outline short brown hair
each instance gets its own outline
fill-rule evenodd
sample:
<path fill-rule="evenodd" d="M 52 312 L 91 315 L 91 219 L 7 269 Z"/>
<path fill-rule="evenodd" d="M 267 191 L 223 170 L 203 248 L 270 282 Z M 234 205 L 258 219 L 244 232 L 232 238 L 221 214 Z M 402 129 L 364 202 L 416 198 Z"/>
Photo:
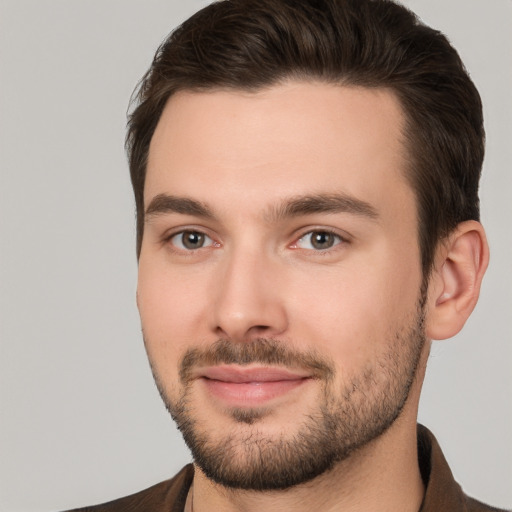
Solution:
<path fill-rule="evenodd" d="M 222 0 L 205 7 L 172 32 L 159 48 L 149 69 L 142 79 L 135 96 L 136 107 L 129 117 L 126 143 L 137 210 L 137 253 L 140 253 L 144 224 L 144 205 L 143 196 L 147 161 L 150 142 L 167 100 L 176 92 L 182 90 L 200 91 L 218 89 L 257 90 L 289 79 L 310 80 L 346 85 L 387 88 L 396 94 L 404 111 L 406 120 L 405 139 L 410 161 L 405 174 L 417 198 L 419 239 L 424 276 L 430 272 L 437 243 L 464 220 L 479 219 L 478 185 L 484 153 L 484 135 L 481 99 L 458 54 L 443 34 L 426 26 L 408 9 L 390 0 Z"/>

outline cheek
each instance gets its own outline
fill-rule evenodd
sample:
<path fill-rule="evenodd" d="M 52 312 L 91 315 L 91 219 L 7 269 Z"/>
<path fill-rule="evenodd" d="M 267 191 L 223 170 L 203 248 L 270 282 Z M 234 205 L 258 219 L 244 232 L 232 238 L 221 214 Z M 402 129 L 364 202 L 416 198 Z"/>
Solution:
<path fill-rule="evenodd" d="M 137 292 L 138 306 L 144 328 L 153 331 L 159 331 L 167 327 L 162 333 L 174 332 L 181 327 L 185 327 L 191 317 L 197 316 L 201 298 L 204 296 L 204 289 L 201 289 L 201 276 L 180 267 L 172 267 L 165 260 L 165 256 L 146 258 L 142 255 L 139 264 Z"/>
<path fill-rule="evenodd" d="M 295 300 L 290 304 L 290 324 L 295 327 L 291 338 L 299 337 L 304 344 L 312 346 L 332 358 L 341 371 L 350 371 L 361 368 L 385 352 L 394 336 L 410 319 L 415 312 L 421 281 L 416 263 L 396 265 L 394 258 L 383 259 L 382 251 L 380 260 L 364 261 L 360 259 L 357 264 L 348 264 L 342 269 L 333 269 L 312 275 L 294 293 Z"/>
<path fill-rule="evenodd" d="M 318 275 L 308 286 L 308 293 L 294 304 L 291 321 L 295 331 L 293 337 L 299 337 L 307 344 L 334 360 L 339 370 L 360 367 L 374 349 L 376 334 L 380 329 L 379 325 L 381 321 L 380 304 L 375 301 L 375 296 L 369 282 L 346 275 L 333 275 L 321 280 Z"/>
<path fill-rule="evenodd" d="M 186 350 L 192 345 L 196 345 L 201 336 L 199 331 L 201 312 L 199 298 L 202 294 L 197 289 L 197 284 L 186 280 L 178 273 L 172 273 L 167 269 L 153 260 L 149 265 L 142 257 L 139 264 L 139 273 L 137 291 L 137 302 L 146 346 L 151 363 L 161 378 L 177 372 L 178 362 Z"/>

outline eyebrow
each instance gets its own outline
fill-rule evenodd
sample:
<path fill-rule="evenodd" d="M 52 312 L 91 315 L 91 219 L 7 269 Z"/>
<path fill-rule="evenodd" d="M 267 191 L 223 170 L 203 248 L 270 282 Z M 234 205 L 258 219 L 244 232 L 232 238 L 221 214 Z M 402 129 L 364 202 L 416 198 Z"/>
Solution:
<path fill-rule="evenodd" d="M 279 205 L 270 208 L 264 218 L 271 223 L 288 218 L 323 213 L 347 213 L 375 220 L 379 217 L 377 210 L 369 203 L 349 195 L 343 194 L 317 194 L 294 197 L 284 201 Z M 180 197 L 164 194 L 159 194 L 152 199 L 145 212 L 145 218 L 174 213 L 210 219 L 215 219 L 213 212 L 206 204 L 196 200 L 184 197 Z"/>
<path fill-rule="evenodd" d="M 316 194 L 292 198 L 280 205 L 271 209 L 267 215 L 269 221 L 274 222 L 285 218 L 322 213 L 332 214 L 339 213 L 347 213 L 368 218 L 372 220 L 377 220 L 379 216 L 377 210 L 370 204 L 364 201 L 349 195 L 343 194 Z"/>
<path fill-rule="evenodd" d="M 189 198 L 173 196 L 165 194 L 159 194 L 152 199 L 145 212 L 146 217 L 152 217 L 165 214 L 175 213 L 211 219 L 215 217 L 211 210 L 203 203 Z"/>

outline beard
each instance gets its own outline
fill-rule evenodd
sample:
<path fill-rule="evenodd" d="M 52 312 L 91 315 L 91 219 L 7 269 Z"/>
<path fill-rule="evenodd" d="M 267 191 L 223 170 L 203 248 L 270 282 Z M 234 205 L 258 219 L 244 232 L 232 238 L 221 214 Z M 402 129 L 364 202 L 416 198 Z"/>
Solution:
<path fill-rule="evenodd" d="M 404 326 L 387 335 L 387 350 L 375 361 L 370 362 L 357 376 L 347 377 L 343 383 L 336 381 L 336 370 L 333 362 L 314 351 L 306 352 L 295 351 L 284 342 L 266 338 L 260 338 L 244 343 L 235 343 L 229 340 L 219 340 L 206 349 L 192 348 L 187 351 L 180 362 L 180 377 L 181 391 L 178 398 L 171 399 L 150 360 L 156 384 L 164 403 L 180 430 L 196 464 L 208 478 L 228 488 L 263 491 L 286 489 L 309 481 L 323 474 L 384 433 L 399 416 L 408 398 L 419 364 L 425 342 L 424 327 L 424 298 L 422 297 L 414 317 Z M 199 365 L 235 364 L 243 366 L 254 363 L 306 369 L 321 385 L 320 395 L 311 411 L 303 411 L 302 420 L 291 428 L 283 428 L 279 434 L 269 435 L 262 427 L 265 417 L 272 414 L 272 408 L 230 408 L 227 412 L 233 421 L 233 427 L 220 435 L 214 435 L 208 419 L 201 418 L 193 401 L 191 370 Z"/>

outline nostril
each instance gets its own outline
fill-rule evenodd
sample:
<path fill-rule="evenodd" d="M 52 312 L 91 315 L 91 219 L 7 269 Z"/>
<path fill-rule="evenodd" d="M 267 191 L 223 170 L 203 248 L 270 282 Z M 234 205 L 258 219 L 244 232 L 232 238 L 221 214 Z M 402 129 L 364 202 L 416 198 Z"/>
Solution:
<path fill-rule="evenodd" d="M 252 341 L 258 338 L 271 338 L 277 335 L 280 331 L 273 329 L 271 325 L 257 324 L 258 325 L 253 325 L 248 328 L 239 328 L 237 329 L 232 326 L 224 326 L 226 327 L 219 326 L 216 328 L 215 333 L 220 339 L 226 339 L 231 341 L 234 343 L 243 343 Z"/>

